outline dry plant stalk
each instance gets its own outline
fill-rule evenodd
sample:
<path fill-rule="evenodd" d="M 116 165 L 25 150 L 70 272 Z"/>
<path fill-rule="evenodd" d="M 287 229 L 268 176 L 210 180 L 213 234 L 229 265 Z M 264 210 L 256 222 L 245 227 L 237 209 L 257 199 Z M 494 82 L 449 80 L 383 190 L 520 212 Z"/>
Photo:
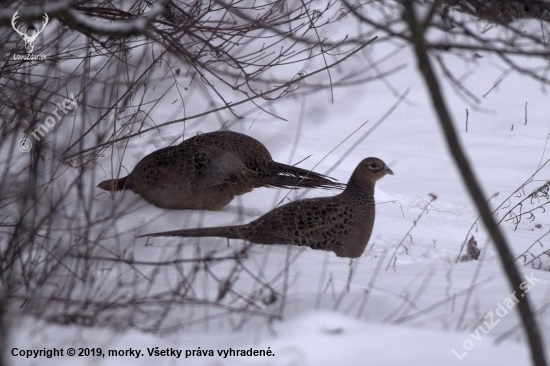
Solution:
<path fill-rule="evenodd" d="M 363 74 L 374 66 L 344 70 L 336 68 L 374 41 L 375 35 L 360 43 L 348 43 L 344 38 L 332 43 L 323 37 L 324 29 L 345 18 L 347 11 L 331 2 L 318 9 L 312 0 L 263 3 L 252 1 L 212 1 L 100 2 L 54 3 L 19 10 L 18 22 L 32 21 L 46 11 L 50 22 L 34 46 L 34 53 L 48 55 L 48 61 L 26 62 L 9 57 L 0 68 L 0 277 L 8 304 L 24 313 L 63 324 L 132 327 L 158 333 L 207 323 L 217 319 L 230 319 L 236 329 L 255 319 L 273 320 L 282 317 L 291 268 L 301 252 L 289 252 L 285 265 L 269 274 L 250 257 L 259 257 L 258 249 L 246 244 L 220 248 L 202 247 L 197 243 L 157 248 L 153 240 L 144 244 L 126 224 L 145 207 L 138 200 L 99 201 L 94 176 L 124 175 L 126 156 L 166 130 L 163 137 L 174 143 L 185 134 L 186 122 L 200 124 L 206 115 L 233 124 L 259 111 L 280 120 L 275 104 L 286 97 L 302 97 L 357 81 L 365 83 L 379 78 Z M 0 10 L 0 38 L 5 50 L 17 55 L 25 52 L 25 44 L 10 25 L 15 8 Z M 323 65 L 306 70 L 299 69 L 319 57 Z M 67 99 L 74 100 L 76 107 L 63 106 Z M 158 121 L 158 116 L 170 116 L 169 120 Z M 389 69 L 381 77 L 396 71 Z"/>
<path fill-rule="evenodd" d="M 429 193 L 430 201 L 426 203 L 423 209 L 418 216 L 413 222 L 413 224 L 399 243 L 396 247 L 386 267 L 386 271 L 391 266 L 395 271 L 396 267 L 397 252 L 400 247 L 404 248 L 406 253 L 408 254 L 408 248 L 403 244 L 406 238 L 410 237 L 412 243 L 412 237 L 410 234 L 422 217 L 428 210 L 432 202 L 436 200 L 437 196 L 433 193 Z"/>

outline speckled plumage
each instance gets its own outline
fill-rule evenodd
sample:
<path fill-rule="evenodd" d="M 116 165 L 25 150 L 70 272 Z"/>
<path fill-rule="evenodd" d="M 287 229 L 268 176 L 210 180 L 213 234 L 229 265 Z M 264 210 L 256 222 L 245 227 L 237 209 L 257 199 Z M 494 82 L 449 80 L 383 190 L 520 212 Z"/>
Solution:
<path fill-rule="evenodd" d="M 371 157 L 363 160 L 354 171 L 344 191 L 337 196 L 307 199 L 292 202 L 273 210 L 246 225 L 189 229 L 149 234 L 143 236 L 217 237 L 240 239 L 259 244 L 286 244 L 302 246 L 307 246 L 313 249 L 332 251 L 338 256 L 352 258 L 359 257 L 364 251 L 372 232 L 375 215 L 374 189 L 376 181 L 385 175 L 393 173 L 381 159 Z"/>
<path fill-rule="evenodd" d="M 279 187 L 283 188 L 306 187 L 341 187 L 341 184 L 333 182 L 320 174 L 274 162 L 266 148 L 258 141 L 243 134 L 227 131 L 219 131 L 205 134 L 200 134 L 184 141 L 179 145 L 160 149 L 148 155 L 139 162 L 130 174 L 126 177 L 101 182 L 97 187 L 109 191 L 132 190 L 157 207 L 172 209 L 195 209 L 218 210 L 231 202 L 234 197 L 249 192 L 256 187 Z"/>
<path fill-rule="evenodd" d="M 276 162 L 273 160 L 271 155 L 265 146 L 257 140 L 244 134 L 231 131 L 216 131 L 197 135 L 181 142 L 182 145 L 189 145 L 210 146 L 220 148 L 233 154 L 237 157 L 251 170 L 266 174 L 283 174 L 287 176 L 292 176 L 300 178 L 307 178 L 305 187 L 310 187 L 315 183 L 320 186 L 340 186 L 332 181 L 322 174 L 292 166 Z M 299 180 L 296 180 L 296 184 L 300 185 Z"/>

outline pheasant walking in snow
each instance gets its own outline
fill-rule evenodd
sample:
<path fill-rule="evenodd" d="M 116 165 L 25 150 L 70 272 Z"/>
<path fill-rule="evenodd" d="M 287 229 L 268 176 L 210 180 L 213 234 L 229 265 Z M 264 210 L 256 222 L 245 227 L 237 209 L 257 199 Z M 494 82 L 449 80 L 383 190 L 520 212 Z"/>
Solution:
<path fill-rule="evenodd" d="M 361 161 L 354 171 L 344 191 L 336 196 L 298 200 L 276 208 L 248 224 L 233 226 L 188 229 L 148 234 L 142 236 L 218 237 L 247 240 L 252 243 L 263 244 L 286 244 L 302 246 L 307 246 L 313 249 L 332 251 L 339 257 L 346 257 L 353 258 L 361 256 L 365 249 L 372 232 L 375 216 L 374 188 L 376 181 L 388 174 L 394 174 L 383 161 L 377 158 L 370 157 Z"/>
<path fill-rule="evenodd" d="M 231 202 L 236 195 L 241 195 L 259 187 L 301 188 L 305 187 L 342 188 L 343 184 L 337 183 L 322 175 L 311 171 L 275 162 L 265 147 L 259 141 L 239 133 L 227 131 L 219 131 L 199 135 L 183 141 L 180 145 L 160 149 L 148 155 L 140 161 L 128 176 L 118 179 L 105 180 L 97 186 L 107 191 L 132 190 L 157 207 L 172 209 L 193 209 L 218 210 Z"/>

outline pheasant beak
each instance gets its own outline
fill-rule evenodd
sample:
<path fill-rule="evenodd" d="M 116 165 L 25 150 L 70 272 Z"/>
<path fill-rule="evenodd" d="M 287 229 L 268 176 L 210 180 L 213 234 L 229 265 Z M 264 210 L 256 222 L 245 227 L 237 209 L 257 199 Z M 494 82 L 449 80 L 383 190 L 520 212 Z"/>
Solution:
<path fill-rule="evenodd" d="M 383 171 L 387 174 L 392 175 L 394 175 L 393 171 L 389 168 L 386 166 L 385 166 Z"/>

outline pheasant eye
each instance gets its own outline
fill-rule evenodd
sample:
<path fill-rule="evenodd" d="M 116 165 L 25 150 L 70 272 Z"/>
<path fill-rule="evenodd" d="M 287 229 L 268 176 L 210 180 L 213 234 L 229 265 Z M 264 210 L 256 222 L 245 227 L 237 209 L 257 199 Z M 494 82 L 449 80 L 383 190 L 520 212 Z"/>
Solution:
<path fill-rule="evenodd" d="M 377 164 L 375 163 L 371 163 L 370 165 L 369 163 L 369 168 L 373 170 L 378 168 Z"/>

